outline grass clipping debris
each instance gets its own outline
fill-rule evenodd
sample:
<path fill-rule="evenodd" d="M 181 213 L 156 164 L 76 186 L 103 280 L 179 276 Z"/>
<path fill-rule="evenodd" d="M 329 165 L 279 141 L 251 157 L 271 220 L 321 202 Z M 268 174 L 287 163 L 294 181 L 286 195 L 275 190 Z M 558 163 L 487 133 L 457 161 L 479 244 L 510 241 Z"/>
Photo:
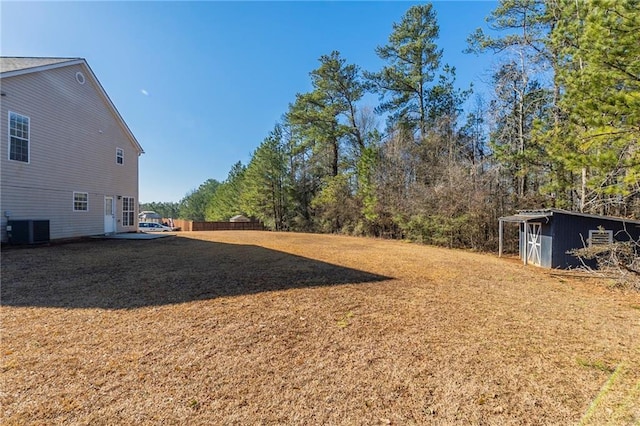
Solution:
<path fill-rule="evenodd" d="M 35 248 L 3 250 L 0 318 L 2 343 L 1 386 L 2 424 L 496 424 L 636 424 L 640 419 L 640 294 L 609 289 L 598 281 L 554 273 L 493 256 L 383 240 L 307 234 L 227 231 L 183 234 L 151 241 L 102 240 Z"/>

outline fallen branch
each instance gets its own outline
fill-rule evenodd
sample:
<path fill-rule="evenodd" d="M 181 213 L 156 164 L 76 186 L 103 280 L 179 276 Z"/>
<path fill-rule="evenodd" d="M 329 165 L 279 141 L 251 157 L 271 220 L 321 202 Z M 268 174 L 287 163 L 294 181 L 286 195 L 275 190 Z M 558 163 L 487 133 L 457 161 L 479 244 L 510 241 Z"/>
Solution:
<path fill-rule="evenodd" d="M 582 265 L 580 269 L 590 274 L 601 275 L 607 274 L 617 281 L 619 285 L 640 291 L 640 239 L 636 241 L 627 233 L 626 229 L 620 232 L 625 232 L 629 240 L 625 241 L 616 241 L 606 244 L 594 244 L 590 240 L 588 245 L 583 239 L 583 248 L 571 250 L 569 253 L 577 257 L 580 261 Z M 586 260 L 596 260 L 597 270 L 587 264 Z"/>

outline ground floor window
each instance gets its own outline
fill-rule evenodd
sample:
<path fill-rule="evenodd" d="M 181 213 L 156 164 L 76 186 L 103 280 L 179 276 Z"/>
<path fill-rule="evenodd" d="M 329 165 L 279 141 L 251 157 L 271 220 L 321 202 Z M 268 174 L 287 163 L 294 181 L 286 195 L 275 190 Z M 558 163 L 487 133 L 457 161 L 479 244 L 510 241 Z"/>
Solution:
<path fill-rule="evenodd" d="M 73 210 L 76 211 L 88 211 L 88 193 L 86 192 L 73 192 Z"/>
<path fill-rule="evenodd" d="M 123 212 L 122 221 L 123 226 L 134 226 L 135 222 L 134 223 L 135 216 L 134 197 L 122 197 L 123 202 L 123 206 L 122 211 Z"/>

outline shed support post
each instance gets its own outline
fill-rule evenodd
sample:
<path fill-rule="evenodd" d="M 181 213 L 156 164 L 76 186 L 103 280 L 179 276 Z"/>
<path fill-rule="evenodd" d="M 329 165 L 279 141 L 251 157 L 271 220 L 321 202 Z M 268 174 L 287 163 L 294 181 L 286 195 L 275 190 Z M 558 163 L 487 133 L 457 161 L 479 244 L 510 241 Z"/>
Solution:
<path fill-rule="evenodd" d="M 523 237 L 523 252 L 524 256 L 523 257 L 523 261 L 524 265 L 528 265 L 528 254 L 527 250 L 528 242 L 528 224 L 525 220 L 523 223 L 524 230 Z"/>
<path fill-rule="evenodd" d="M 499 257 L 501 257 L 503 252 L 503 221 L 501 220 L 499 220 Z"/>

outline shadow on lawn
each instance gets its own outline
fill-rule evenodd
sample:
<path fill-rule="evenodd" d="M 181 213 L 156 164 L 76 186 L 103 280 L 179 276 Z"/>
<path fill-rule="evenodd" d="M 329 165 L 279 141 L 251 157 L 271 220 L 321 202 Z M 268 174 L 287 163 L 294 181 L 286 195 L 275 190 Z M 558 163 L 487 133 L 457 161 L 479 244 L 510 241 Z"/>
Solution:
<path fill-rule="evenodd" d="M 5 306 L 31 306 L 46 307 L 124 309 L 170 304 L 271 291 L 309 287 L 384 281 L 391 278 L 251 245 L 238 245 L 172 237 L 148 241 L 102 240 L 45 247 L 2 251 L 2 284 L 0 290 L 0 303 Z"/>

